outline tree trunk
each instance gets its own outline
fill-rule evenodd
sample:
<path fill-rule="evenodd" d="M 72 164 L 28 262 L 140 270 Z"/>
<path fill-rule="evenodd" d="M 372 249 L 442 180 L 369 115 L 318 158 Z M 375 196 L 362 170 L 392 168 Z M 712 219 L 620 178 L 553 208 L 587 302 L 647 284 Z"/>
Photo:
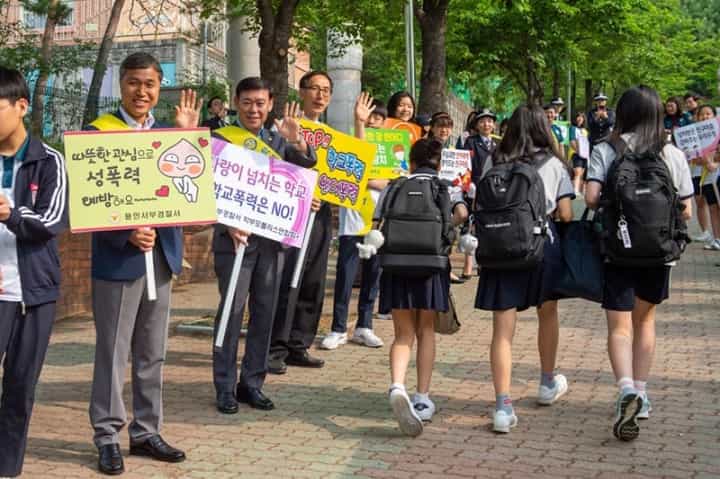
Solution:
<path fill-rule="evenodd" d="M 102 41 L 100 45 L 86 102 L 82 124 L 84 127 L 97 117 L 99 105 L 98 104 L 101 86 L 107 69 L 107 62 L 114 38 L 125 2 L 125 0 L 114 0 L 111 12 Z"/>
<path fill-rule="evenodd" d="M 416 113 L 432 114 L 441 111 L 448 111 L 446 69 L 446 43 L 447 15 L 449 0 L 425 0 L 421 9 L 418 4 L 414 5 L 415 15 L 421 27 L 422 61 L 420 96 Z"/>
<path fill-rule="evenodd" d="M 593 89 L 592 83 L 593 83 L 592 79 L 586 79 L 585 82 L 585 107 L 586 111 L 589 111 L 592 107 Z"/>
<path fill-rule="evenodd" d="M 274 13 L 271 0 L 257 0 L 257 5 L 261 20 L 261 30 L 258 38 L 260 49 L 260 67 L 261 77 L 271 83 L 274 100 L 274 109 L 267 122 L 272 123 L 273 118 L 279 118 L 283 116 L 283 110 L 288 97 L 288 52 L 294 16 L 299 0 L 283 0 L 280 5 L 277 14 Z"/>
<path fill-rule="evenodd" d="M 49 2 L 45 26 L 41 43 L 38 74 L 33 93 L 31 119 L 31 132 L 38 137 L 42 136 L 45 98 L 47 84 L 50 71 L 50 66 L 56 26 L 59 20 L 59 15 L 61 8 L 59 0 L 50 0 Z"/>

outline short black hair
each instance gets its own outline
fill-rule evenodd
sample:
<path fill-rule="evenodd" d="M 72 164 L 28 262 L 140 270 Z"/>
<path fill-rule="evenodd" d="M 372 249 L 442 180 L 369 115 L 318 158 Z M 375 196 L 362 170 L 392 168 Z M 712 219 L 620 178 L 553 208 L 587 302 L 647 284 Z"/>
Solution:
<path fill-rule="evenodd" d="M 271 84 L 266 80 L 259 77 L 247 77 L 239 81 L 236 87 L 235 92 L 236 97 L 238 97 L 244 92 L 249 91 L 266 90 L 269 94 L 269 98 L 273 98 L 273 94 Z"/>
<path fill-rule="evenodd" d="M 694 92 L 689 92 L 684 95 L 683 99 L 686 100 L 690 98 L 692 98 L 696 101 L 697 101 L 701 99 L 700 95 Z"/>
<path fill-rule="evenodd" d="M 217 95 L 210 98 L 210 99 L 207 103 L 207 108 L 210 109 L 212 105 L 212 104 L 215 100 L 219 100 L 223 102 L 224 102 L 224 100 L 221 96 L 217 96 Z"/>
<path fill-rule="evenodd" d="M 8 100 L 13 105 L 18 99 L 24 99 L 30 102 L 30 94 L 28 85 L 23 76 L 18 70 L 7 68 L 0 66 L 0 99 Z"/>
<path fill-rule="evenodd" d="M 124 77 L 128 70 L 138 70 L 151 68 L 159 74 L 160 81 L 163 79 L 163 72 L 159 62 L 155 57 L 148 53 L 144 52 L 136 52 L 127 56 L 120 65 L 120 80 Z"/>
<path fill-rule="evenodd" d="M 427 167 L 437 170 L 440 168 L 443 145 L 440 141 L 430 138 L 422 138 L 413 145 L 410 152 L 410 161 L 416 168 Z"/>
<path fill-rule="evenodd" d="M 403 98 L 409 98 L 413 106 L 413 116 L 410 121 L 412 121 L 417 111 L 416 106 L 415 100 L 409 92 L 405 91 L 400 91 L 393 94 L 388 101 L 388 113 L 389 117 L 393 118 L 397 118 L 397 109 L 400 102 Z"/>
<path fill-rule="evenodd" d="M 383 101 L 376 99 L 375 98 L 371 104 L 375 107 L 372 113 L 375 114 L 382 116 L 385 120 L 387 118 L 388 112 L 386 107 Z"/>
<path fill-rule="evenodd" d="M 314 70 L 307 73 L 302 76 L 299 82 L 299 87 L 303 89 L 307 88 L 311 79 L 316 76 L 323 76 L 329 81 L 330 85 L 330 89 L 331 93 L 333 92 L 334 84 L 332 79 L 327 72 L 320 70 Z"/>

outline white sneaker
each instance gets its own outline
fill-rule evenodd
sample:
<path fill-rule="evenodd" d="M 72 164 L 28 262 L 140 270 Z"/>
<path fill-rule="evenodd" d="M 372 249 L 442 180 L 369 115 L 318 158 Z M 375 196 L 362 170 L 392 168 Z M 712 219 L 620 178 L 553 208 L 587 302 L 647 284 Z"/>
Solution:
<path fill-rule="evenodd" d="M 503 410 L 497 410 L 494 412 L 493 425 L 493 431 L 501 433 L 509 433 L 510 429 L 517 425 L 517 417 L 514 412 L 514 410 L 512 414 L 508 414 Z"/>
<path fill-rule="evenodd" d="M 382 320 L 392 320 L 392 314 L 386 314 L 377 313 L 373 316 L 377 319 Z"/>
<path fill-rule="evenodd" d="M 321 349 L 332 350 L 337 349 L 341 345 L 347 344 L 347 333 L 330 332 L 322 341 L 319 347 Z"/>
<path fill-rule="evenodd" d="M 434 414 L 436 410 L 436 408 L 432 400 L 428 399 L 419 399 L 416 393 L 413 398 L 413 406 L 417 414 L 421 420 L 427 422 L 431 422 Z"/>
<path fill-rule="evenodd" d="M 553 403 L 566 393 L 568 389 L 568 385 L 566 377 L 560 373 L 555 376 L 555 388 L 550 388 L 541 384 L 538 391 L 537 403 L 541 405 L 550 405 Z"/>
<path fill-rule="evenodd" d="M 703 231 L 702 233 L 691 238 L 693 240 L 691 241 L 701 242 L 705 242 L 709 241 L 713 239 L 712 233 L 709 232 L 711 231 Z"/>
<path fill-rule="evenodd" d="M 720 251 L 720 239 L 714 239 L 714 240 L 707 242 L 703 247 L 704 250 L 707 250 Z"/>
<path fill-rule="evenodd" d="M 385 344 L 378 336 L 374 334 L 373 330 L 368 328 L 356 328 L 351 339 L 352 342 L 363 345 L 368 347 L 377 348 L 381 347 Z"/>
<path fill-rule="evenodd" d="M 400 428 L 403 433 L 412 437 L 418 437 L 423 431 L 423 425 L 422 421 L 415 410 L 404 388 L 398 387 L 393 387 L 389 393 L 389 401 Z"/>

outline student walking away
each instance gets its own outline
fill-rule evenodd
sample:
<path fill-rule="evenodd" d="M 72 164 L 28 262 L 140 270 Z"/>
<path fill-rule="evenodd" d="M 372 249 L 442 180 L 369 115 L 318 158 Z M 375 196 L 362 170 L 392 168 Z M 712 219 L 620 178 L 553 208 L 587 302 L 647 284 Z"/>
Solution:
<path fill-rule="evenodd" d="M 224 101 L 221 97 L 215 96 L 208 101 L 207 106 L 208 111 L 213 115 L 203 122 L 201 126 L 214 130 L 224 127 L 231 123 L 227 120 L 228 113 L 229 113 Z"/>
<path fill-rule="evenodd" d="M 131 455 L 148 456 L 160 461 L 179 462 L 185 460 L 185 452 L 168 445 L 160 435 L 163 417 L 162 390 L 162 368 L 165 361 L 170 304 L 172 275 L 181 273 L 183 249 L 181 227 L 162 227 L 92 233 L 92 292 L 93 314 L 96 331 L 96 345 L 93 380 L 89 411 L 99 455 L 98 468 L 104 474 L 120 474 L 125 470 L 119 444 L 119 434 L 128 421 L 122 395 L 128 358 L 132 358 L 133 419 L 128 428 Z M 134 53 L 125 58 L 120 67 L 121 105 L 113 116 L 129 129 L 142 130 L 168 127 L 155 120 L 152 111 L 158 102 L 163 72 L 157 60 L 147 53 Z M 175 109 L 175 126 L 181 128 L 195 128 L 199 122 L 200 105 L 193 91 L 183 91 L 179 104 Z M 147 299 L 145 252 L 152 252 L 157 290 L 157 298 L 154 302 Z M 89 129 L 104 129 L 101 118 L 90 124 Z"/>
<path fill-rule="evenodd" d="M 543 110 L 538 107 L 520 106 L 511 116 L 506 134 L 493 155 L 493 167 L 485 174 L 478 187 L 474 216 L 478 247 L 476 253 L 481 269 L 475 304 L 476 308 L 493 312 L 493 332 L 490 357 L 496 400 L 493 422 L 494 432 L 506 433 L 518 423 L 511 397 L 512 343 L 518 312 L 536 306 L 538 318 L 538 343 L 541 371 L 537 402 L 542 405 L 551 405 L 567 392 L 568 386 L 566 377 L 555 372 L 559 332 L 557 299 L 551 293 L 562 271 L 562 257 L 559 237 L 553 219 L 568 223 L 572 218 L 571 200 L 575 197 L 567 166 L 562 160 Z"/>
<path fill-rule="evenodd" d="M 608 98 L 604 93 L 600 92 L 593 97 L 594 107 L 588 112 L 587 119 L 587 127 L 589 131 L 589 136 L 591 149 L 596 145 L 605 140 L 609 135 L 612 130 L 615 123 L 615 112 L 607 107 Z"/>
<path fill-rule="evenodd" d="M 245 231 L 218 224 L 214 227 L 213 245 L 214 263 L 221 299 L 215 320 L 215 336 L 218 329 L 231 276 L 237 248 L 241 244 L 246 246 L 231 310 L 231 314 L 222 348 L 213 352 L 213 380 L 216 392 L 216 405 L 219 412 L 232 415 L 238 411 L 238 400 L 256 409 L 271 410 L 275 404 L 262 391 L 268 370 L 269 351 L 275 310 L 277 305 L 285 251 L 280 243 Z M 285 106 L 285 115 L 281 122 L 276 119 L 274 130 L 263 127 L 273 107 L 273 97 L 270 84 L 259 77 L 249 77 L 240 81 L 236 87 L 234 101 L 238 114 L 238 123 L 215 131 L 215 136 L 241 146 L 245 137 L 235 137 L 235 132 L 244 130 L 259 138 L 285 161 L 308 168 L 314 166 L 317 160 L 314 151 L 303 139 L 299 125 L 300 107 L 294 103 Z M 237 360 L 243 315 L 246 303 L 249 309 L 249 322 L 239 378 Z"/>
<path fill-rule="evenodd" d="M 580 150 L 580 142 L 583 138 L 588 142 L 588 132 L 585 126 L 585 115 L 582 111 L 575 113 L 570 130 L 570 153 L 573 169 L 573 182 L 576 195 L 581 193 L 584 189 L 585 177 L 585 173 L 587 169 L 587 164 L 588 158 L 583 157 Z"/>
<path fill-rule="evenodd" d="M 59 294 L 60 269 L 56 236 L 67 227 L 67 180 L 63 156 L 26 131 L 23 120 L 28 111 L 30 99 L 29 87 L 20 72 L 0 66 L 0 167 L 2 182 L 0 193 L 0 358 L 3 366 L 0 405 L 0 477 L 18 477 L 22 471 L 36 387 L 47 350 Z"/>
<path fill-rule="evenodd" d="M 376 210 L 382 235 L 377 230 L 370 232 L 381 237 L 381 264 L 383 268 L 380 293 L 380 313 L 392 313 L 395 335 L 390 354 L 391 384 L 389 392 L 389 401 L 403 434 L 414 436 L 421 434 L 424 421 L 430 421 L 435 411 L 435 406 L 429 395 L 435 355 L 435 337 L 434 326 L 438 313 L 449 310 L 449 277 L 450 265 L 448 256 L 453 240 L 453 227 L 466 220 L 468 212 L 465 204 L 456 198 L 454 204 L 448 192 L 448 184 L 438 179 L 441 160 L 442 144 L 435 140 L 421 139 L 412 146 L 410 157 L 411 176 L 395 180 L 383 191 Z M 417 339 L 417 392 L 411 401 L 406 391 L 405 380 L 413 346 Z"/>
<path fill-rule="evenodd" d="M 374 333 L 372 320 L 374 304 L 379 292 L 380 268 L 379 258 L 374 255 L 364 259 L 360 258 L 357 245 L 363 243 L 364 236 L 358 234 L 366 228 L 360 212 L 348 208 L 340 207 L 338 217 L 338 240 L 339 244 L 334 291 L 332 333 L 325 338 L 320 346 L 324 349 L 336 349 L 347 340 L 347 322 L 353 283 L 357 273 L 358 267 L 362 267 L 361 281 L 357 312 L 358 316 L 354 331 L 350 341 L 357 344 L 375 348 L 384 346 L 383 340 Z M 381 102 L 377 102 L 364 91 L 357 99 L 354 112 L 355 120 L 355 136 L 361 139 L 365 139 L 365 127 L 382 128 L 387 113 Z M 388 180 L 370 178 L 367 183 L 372 200 L 377 203 L 380 193 L 388 184 Z"/>
<path fill-rule="evenodd" d="M 605 251 L 604 296 L 602 306 L 606 311 L 608 330 L 608 353 L 619 391 L 616 403 L 613 433 L 617 438 L 627 441 L 637 438 L 639 433 L 638 419 L 647 419 L 652 410 L 647 391 L 647 383 L 654 356 L 656 339 L 655 328 L 656 306 L 669 297 L 670 267 L 683 251 L 687 239 L 685 223 L 691 216 L 692 181 L 685 157 L 679 149 L 666 143 L 663 121 L 663 105 L 657 93 L 649 87 L 639 85 L 624 92 L 618 103 L 616 128 L 609 140 L 596 146 L 589 161 L 585 198 L 589 207 L 598 209 L 603 230 L 601 245 Z"/>
<path fill-rule="evenodd" d="M 324 360 L 310 355 L 308 351 L 312 345 L 317 333 L 325 296 L 325 289 L 330 243 L 332 236 L 332 211 L 329 203 L 313 200 L 313 209 L 317 213 L 310 233 L 310 237 L 298 288 L 294 289 L 290 288 L 292 277 L 299 253 L 299 248 L 283 249 L 285 255 L 280 290 L 273 327 L 270 354 L 270 371 L 274 373 L 283 373 L 288 365 L 300 367 L 320 368 L 324 366 Z M 300 80 L 300 97 L 302 102 L 303 116 L 310 121 L 318 122 L 332 100 L 333 84 L 328 74 L 322 71 L 312 71 L 305 74 Z"/>
<path fill-rule="evenodd" d="M 720 158 L 717 154 L 711 154 L 704 157 L 693 160 L 703 168 L 702 176 L 701 192 L 707 206 L 712 230 L 712 238 L 707 241 L 703 248 L 706 250 L 720 251 L 720 191 L 718 187 L 719 174 L 720 172 L 718 162 Z M 709 120 L 715 118 L 715 108 L 711 105 L 706 104 L 698 107 L 696 115 L 698 122 Z"/>

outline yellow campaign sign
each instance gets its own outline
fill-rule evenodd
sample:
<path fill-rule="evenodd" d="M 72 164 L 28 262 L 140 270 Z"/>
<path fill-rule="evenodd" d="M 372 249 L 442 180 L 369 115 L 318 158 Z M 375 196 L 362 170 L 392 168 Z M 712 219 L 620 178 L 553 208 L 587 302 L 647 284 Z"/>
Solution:
<path fill-rule="evenodd" d="M 216 212 L 209 130 L 198 129 L 170 129 L 66 132 L 64 138 L 69 184 L 69 200 L 71 231 L 78 232 L 132 229 L 144 226 L 174 226 L 216 223 Z"/>
<path fill-rule="evenodd" d="M 361 211 L 365 205 L 364 198 L 368 196 L 367 185 L 370 171 L 376 155 L 376 146 L 335 130 L 325 125 L 304 119 L 300 121 L 305 141 L 316 150 L 318 161 L 315 169 L 318 173 L 318 180 L 315 192 L 315 197 L 323 201 L 355 210 Z"/>

